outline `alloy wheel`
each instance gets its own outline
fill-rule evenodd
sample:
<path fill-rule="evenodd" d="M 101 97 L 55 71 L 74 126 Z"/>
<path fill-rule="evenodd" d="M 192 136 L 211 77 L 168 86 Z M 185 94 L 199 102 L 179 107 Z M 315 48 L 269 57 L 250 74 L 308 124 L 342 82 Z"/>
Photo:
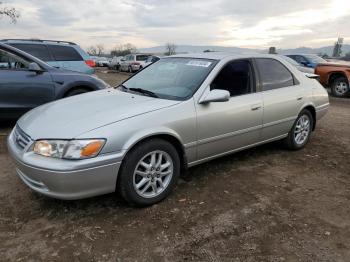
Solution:
<path fill-rule="evenodd" d="M 294 140 L 297 145 L 303 145 L 307 140 L 310 134 L 311 129 L 309 128 L 311 127 L 310 123 L 310 119 L 308 115 L 304 114 L 303 115 L 298 118 L 300 119 L 298 119 L 294 129 Z"/>
<path fill-rule="evenodd" d="M 158 150 L 149 153 L 143 157 L 141 159 L 137 164 L 133 176 L 133 184 L 134 188 L 138 195 L 144 198 L 151 198 L 155 197 L 159 195 L 167 188 L 171 181 L 173 174 L 174 170 L 174 166 L 173 161 L 169 154 L 163 151 Z"/>

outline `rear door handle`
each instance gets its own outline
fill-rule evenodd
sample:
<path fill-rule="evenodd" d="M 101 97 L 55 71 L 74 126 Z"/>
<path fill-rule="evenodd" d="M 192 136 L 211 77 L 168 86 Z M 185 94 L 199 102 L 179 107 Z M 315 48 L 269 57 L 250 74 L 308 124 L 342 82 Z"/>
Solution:
<path fill-rule="evenodd" d="M 299 101 L 303 99 L 303 97 L 297 97 L 298 102 Z"/>
<path fill-rule="evenodd" d="M 257 105 L 252 105 L 251 108 L 252 111 L 254 111 L 258 110 L 262 107 L 261 104 L 255 104 Z"/>

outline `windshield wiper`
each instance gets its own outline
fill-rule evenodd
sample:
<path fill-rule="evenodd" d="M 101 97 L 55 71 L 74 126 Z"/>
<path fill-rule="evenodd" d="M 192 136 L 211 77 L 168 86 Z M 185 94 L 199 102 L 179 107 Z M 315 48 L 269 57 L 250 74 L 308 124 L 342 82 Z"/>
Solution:
<path fill-rule="evenodd" d="M 151 91 L 140 88 L 127 88 L 128 90 L 140 93 L 147 95 L 151 97 L 159 98 L 159 96 L 153 92 Z"/>
<path fill-rule="evenodd" d="M 117 88 L 119 89 L 120 88 L 126 91 L 128 91 L 128 88 L 126 87 L 122 84 L 116 87 Z"/>

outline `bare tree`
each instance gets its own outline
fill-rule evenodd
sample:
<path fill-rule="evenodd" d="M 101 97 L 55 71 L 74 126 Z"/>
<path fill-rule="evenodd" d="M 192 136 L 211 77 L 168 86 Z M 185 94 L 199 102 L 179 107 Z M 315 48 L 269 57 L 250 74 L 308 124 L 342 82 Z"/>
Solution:
<path fill-rule="evenodd" d="M 129 54 L 134 53 L 137 51 L 137 48 L 133 45 L 129 43 L 121 45 L 117 46 L 116 46 L 112 49 L 111 54 L 113 56 L 124 56 Z"/>
<path fill-rule="evenodd" d="M 104 48 L 103 44 L 98 44 L 97 46 L 96 44 L 97 56 L 101 56 L 104 52 L 105 49 Z"/>
<path fill-rule="evenodd" d="M 101 56 L 104 52 L 104 46 L 101 44 L 99 44 L 95 46 L 91 46 L 87 48 L 87 52 L 89 55 L 96 56 Z"/>
<path fill-rule="evenodd" d="M 2 7 L 3 3 L 1 1 L 0 3 L 0 19 L 5 16 L 6 17 L 10 18 L 10 19 L 12 23 L 16 23 L 18 18 L 20 17 L 20 13 L 14 8 L 8 7 Z"/>
<path fill-rule="evenodd" d="M 342 53 L 342 49 L 343 41 L 344 39 L 340 37 L 339 37 L 337 41 L 338 42 L 335 42 L 333 50 L 333 57 L 340 57 Z"/>
<path fill-rule="evenodd" d="M 165 55 L 171 56 L 169 55 L 174 55 L 176 54 L 176 50 L 177 46 L 173 43 L 167 43 L 165 46 Z"/>
<path fill-rule="evenodd" d="M 93 56 L 97 56 L 97 50 L 95 46 L 91 46 L 89 47 L 88 47 L 86 51 L 87 51 L 88 54 Z"/>

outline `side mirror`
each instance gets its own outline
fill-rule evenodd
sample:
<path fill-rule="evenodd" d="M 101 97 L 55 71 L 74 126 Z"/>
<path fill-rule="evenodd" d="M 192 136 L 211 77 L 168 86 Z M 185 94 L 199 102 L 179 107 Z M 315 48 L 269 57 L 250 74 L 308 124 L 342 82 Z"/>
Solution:
<path fill-rule="evenodd" d="M 123 62 L 127 60 L 124 58 L 121 59 L 122 63 Z"/>
<path fill-rule="evenodd" d="M 215 90 L 211 90 L 206 96 L 202 97 L 202 98 L 199 103 L 202 104 L 210 103 L 211 102 L 224 102 L 229 101 L 230 97 L 230 93 L 226 90 L 218 89 L 213 89 Z"/>
<path fill-rule="evenodd" d="M 42 69 L 37 63 L 33 62 L 29 64 L 28 69 L 29 71 L 38 72 L 36 73 L 41 72 L 43 71 Z"/>

